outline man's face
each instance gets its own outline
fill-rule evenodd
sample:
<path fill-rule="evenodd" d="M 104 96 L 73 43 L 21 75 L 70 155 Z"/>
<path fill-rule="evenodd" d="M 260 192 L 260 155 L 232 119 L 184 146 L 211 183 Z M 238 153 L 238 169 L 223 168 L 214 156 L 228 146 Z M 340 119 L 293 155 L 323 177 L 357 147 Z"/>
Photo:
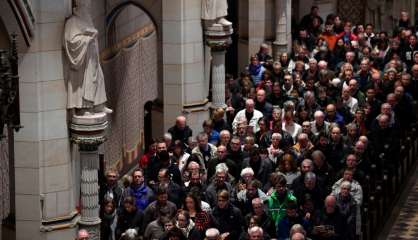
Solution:
<path fill-rule="evenodd" d="M 114 186 L 116 184 L 117 180 L 117 174 L 113 172 L 109 172 L 106 177 L 107 179 L 107 184 L 110 186 Z"/>
<path fill-rule="evenodd" d="M 144 177 L 141 171 L 135 171 L 133 175 L 133 181 L 134 185 L 142 185 L 142 184 L 144 181 Z"/>
<path fill-rule="evenodd" d="M 355 80 L 350 80 L 349 85 L 350 94 L 351 93 L 355 93 L 355 92 L 357 89 L 357 81 Z"/>
<path fill-rule="evenodd" d="M 169 177 L 165 173 L 164 171 L 160 171 L 158 174 L 158 180 L 160 183 L 164 183 L 169 182 Z"/>
<path fill-rule="evenodd" d="M 252 113 L 254 110 L 254 102 L 247 102 L 246 105 L 246 110 L 248 113 Z"/>
<path fill-rule="evenodd" d="M 221 209 L 225 209 L 226 208 L 228 204 L 228 200 L 224 198 L 220 197 L 218 197 L 217 200 L 218 207 Z"/>
<path fill-rule="evenodd" d="M 328 200 L 326 201 L 325 202 L 325 206 L 326 212 L 330 214 L 334 212 L 335 210 L 336 203 L 335 200 Z"/>
<path fill-rule="evenodd" d="M 341 134 L 340 129 L 336 128 L 333 128 L 331 134 L 331 136 L 332 140 L 336 142 L 340 140 Z"/>
<path fill-rule="evenodd" d="M 208 139 L 205 137 L 198 139 L 198 144 L 200 148 L 204 148 L 206 147 L 208 143 Z"/>
<path fill-rule="evenodd" d="M 290 87 L 293 83 L 292 77 L 288 75 L 284 77 L 284 84 L 286 87 Z"/>
<path fill-rule="evenodd" d="M 305 121 L 302 125 L 302 132 L 308 134 L 311 132 L 311 128 L 309 122 L 305 123 Z"/>
<path fill-rule="evenodd" d="M 177 118 L 176 124 L 177 128 L 182 129 L 184 129 L 186 125 L 186 122 L 184 118 L 179 118 L 178 120 Z"/>
<path fill-rule="evenodd" d="M 247 189 L 247 196 L 251 199 L 257 196 L 257 188 L 251 184 L 247 184 L 246 191 Z"/>
<path fill-rule="evenodd" d="M 262 240 L 263 238 L 263 234 L 262 234 L 258 231 L 254 232 L 253 231 L 250 235 L 250 238 L 248 239 L 253 240 Z"/>
<path fill-rule="evenodd" d="M 235 139 L 231 140 L 231 147 L 232 151 L 236 152 L 237 150 L 238 152 L 241 146 L 240 145 L 240 140 L 238 139 Z"/>
<path fill-rule="evenodd" d="M 315 187 L 316 181 L 312 179 L 307 179 L 309 180 L 304 180 L 305 187 L 310 190 L 313 190 Z"/>
<path fill-rule="evenodd" d="M 410 45 L 415 46 L 417 41 L 416 37 L 413 35 L 412 34 L 409 38 L 409 41 Z"/>
<path fill-rule="evenodd" d="M 222 147 L 219 147 L 217 150 L 217 154 L 219 159 L 224 159 L 226 156 L 227 152 L 226 148 Z"/>
<path fill-rule="evenodd" d="M 158 143 L 157 146 L 157 151 L 158 153 L 163 151 L 167 151 L 166 143 L 162 142 L 160 143 Z"/>
<path fill-rule="evenodd" d="M 351 168 L 355 168 L 357 164 L 357 160 L 355 156 L 353 155 L 349 155 L 346 159 L 346 163 L 347 167 Z"/>
<path fill-rule="evenodd" d="M 252 205 L 255 215 L 259 215 L 258 216 L 262 215 L 264 211 L 264 207 L 262 203 L 254 203 L 256 204 L 252 204 Z"/>
<path fill-rule="evenodd" d="M 230 135 L 228 134 L 221 134 L 220 138 L 221 142 L 225 144 L 229 143 L 230 139 Z"/>
<path fill-rule="evenodd" d="M 348 187 L 344 186 L 342 186 L 340 192 L 341 196 L 346 197 L 348 197 L 350 193 L 350 189 Z"/>
<path fill-rule="evenodd" d="M 286 192 L 286 186 L 281 184 L 276 184 L 275 189 L 276 192 L 279 196 L 283 196 Z"/>
<path fill-rule="evenodd" d="M 226 180 L 227 174 L 224 172 L 218 172 L 216 175 L 216 183 L 219 185 L 223 185 Z"/>
<path fill-rule="evenodd" d="M 309 162 L 304 161 L 303 163 L 302 161 L 302 167 L 301 171 L 304 173 L 308 172 L 313 170 L 312 164 Z"/>
<path fill-rule="evenodd" d="M 166 205 L 168 198 L 168 194 L 166 193 L 161 194 L 157 195 L 157 200 L 158 204 L 162 205 Z"/>
<path fill-rule="evenodd" d="M 336 111 L 334 107 L 328 106 L 326 110 L 327 114 L 329 117 L 334 118 L 336 114 Z"/>
<path fill-rule="evenodd" d="M 257 93 L 257 101 L 261 103 L 263 103 L 265 100 L 265 92 L 263 90 L 259 90 Z"/>

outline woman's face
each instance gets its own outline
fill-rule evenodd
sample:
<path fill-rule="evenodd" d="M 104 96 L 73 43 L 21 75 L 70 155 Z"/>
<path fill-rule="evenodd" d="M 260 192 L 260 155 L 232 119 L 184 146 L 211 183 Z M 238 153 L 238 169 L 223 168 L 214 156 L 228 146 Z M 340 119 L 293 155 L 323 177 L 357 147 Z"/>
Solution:
<path fill-rule="evenodd" d="M 106 204 L 104 209 L 105 213 L 109 214 L 113 213 L 114 209 L 114 207 L 113 203 L 109 203 L 107 204 Z"/>
<path fill-rule="evenodd" d="M 189 210 L 193 210 L 195 209 L 195 205 L 194 201 L 191 197 L 187 197 L 185 200 L 185 204 L 187 209 Z"/>
<path fill-rule="evenodd" d="M 283 53 L 280 57 L 280 60 L 283 62 L 287 62 L 288 58 L 288 55 L 284 53 L 284 55 Z"/>

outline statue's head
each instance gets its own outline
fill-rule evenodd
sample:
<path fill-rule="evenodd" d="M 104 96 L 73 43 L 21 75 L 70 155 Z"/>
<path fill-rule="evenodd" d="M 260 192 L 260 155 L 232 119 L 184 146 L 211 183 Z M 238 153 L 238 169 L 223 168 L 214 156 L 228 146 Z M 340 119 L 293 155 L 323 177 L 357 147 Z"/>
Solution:
<path fill-rule="evenodd" d="M 73 8 L 74 14 L 80 15 L 81 14 L 83 14 L 90 13 L 91 5 L 91 0 L 75 0 L 74 3 L 74 10 Z"/>

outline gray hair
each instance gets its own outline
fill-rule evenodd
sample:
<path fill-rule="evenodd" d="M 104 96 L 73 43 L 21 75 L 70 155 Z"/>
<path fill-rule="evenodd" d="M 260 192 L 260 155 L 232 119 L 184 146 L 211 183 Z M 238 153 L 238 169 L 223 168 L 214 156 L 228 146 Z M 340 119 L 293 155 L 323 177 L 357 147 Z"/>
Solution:
<path fill-rule="evenodd" d="M 258 226 L 253 226 L 255 227 L 251 227 L 248 231 L 248 234 L 256 233 L 257 232 L 261 234 L 263 234 L 263 230 L 262 228 Z"/>
<path fill-rule="evenodd" d="M 312 172 L 307 172 L 305 175 L 304 179 L 305 181 L 308 180 L 316 180 L 316 174 Z"/>
<path fill-rule="evenodd" d="M 350 182 L 348 181 L 343 181 L 341 184 L 340 188 L 345 187 L 349 189 L 350 190 L 351 190 L 351 186 L 352 186 Z"/>
<path fill-rule="evenodd" d="M 172 140 L 172 134 L 168 132 L 166 132 L 165 134 L 164 132 L 163 138 L 168 140 Z"/>
<path fill-rule="evenodd" d="M 313 158 L 317 156 L 321 158 L 321 159 L 325 161 L 325 157 L 324 153 L 320 150 L 316 150 L 311 154 L 312 158 Z"/>
<path fill-rule="evenodd" d="M 280 138 L 278 139 L 281 140 L 282 139 L 282 135 L 279 133 L 273 133 L 271 138 L 276 137 Z"/>
<path fill-rule="evenodd" d="M 228 169 L 229 170 L 226 164 L 224 163 L 220 163 L 216 165 L 215 170 L 216 174 L 219 173 L 223 172 L 224 173 L 228 173 Z"/>

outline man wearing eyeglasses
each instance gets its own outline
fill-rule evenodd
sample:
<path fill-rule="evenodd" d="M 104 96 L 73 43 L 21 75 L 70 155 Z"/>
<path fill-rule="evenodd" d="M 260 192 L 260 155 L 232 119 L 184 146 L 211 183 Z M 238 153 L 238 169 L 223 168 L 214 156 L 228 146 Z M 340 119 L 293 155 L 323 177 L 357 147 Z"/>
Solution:
<path fill-rule="evenodd" d="M 147 186 L 144 180 L 144 173 L 143 169 L 137 168 L 132 174 L 132 182 L 131 186 L 128 187 L 127 192 L 129 196 L 133 196 L 135 199 L 135 204 L 137 208 L 143 211 L 148 206 L 150 202 L 154 200 L 154 194 L 152 190 Z"/>

